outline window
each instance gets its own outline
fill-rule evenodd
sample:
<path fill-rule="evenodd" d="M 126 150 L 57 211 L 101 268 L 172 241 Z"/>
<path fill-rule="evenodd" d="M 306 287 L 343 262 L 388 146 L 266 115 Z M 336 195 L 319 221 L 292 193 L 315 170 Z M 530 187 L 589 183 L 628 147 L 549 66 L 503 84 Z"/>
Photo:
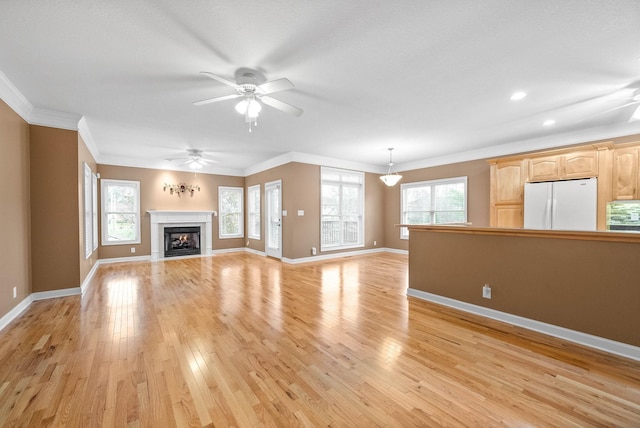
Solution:
<path fill-rule="evenodd" d="M 363 246 L 364 238 L 364 173 L 323 167 L 321 171 L 321 250 L 329 250 L 358 247 Z"/>
<path fill-rule="evenodd" d="M 93 175 L 89 166 L 84 162 L 84 232 L 85 254 L 85 259 L 89 258 L 94 250 L 93 219 L 93 183 L 92 179 Z"/>
<path fill-rule="evenodd" d="M 457 178 L 402 184 L 401 188 L 402 224 L 439 224 L 467 222 L 467 206 L 466 199 L 467 177 L 457 177 Z M 408 239 L 409 233 L 407 228 L 401 228 L 401 239 Z"/>
<path fill-rule="evenodd" d="M 140 243 L 140 183 L 137 181 L 126 181 L 120 180 L 102 179 L 101 184 L 102 206 L 102 245 L 111 245 Z"/>
<path fill-rule="evenodd" d="M 255 185 L 248 188 L 247 217 L 248 215 L 248 237 L 252 239 L 261 239 L 261 227 L 260 204 L 260 185 Z"/>
<path fill-rule="evenodd" d="M 244 237 L 243 212 L 243 188 L 231 187 L 219 187 L 219 239 L 230 238 L 237 238 Z"/>
<path fill-rule="evenodd" d="M 93 208 L 92 223 L 93 250 L 95 251 L 98 247 L 98 188 L 97 190 L 98 182 L 98 177 L 94 172 L 92 175 L 92 204 Z"/>

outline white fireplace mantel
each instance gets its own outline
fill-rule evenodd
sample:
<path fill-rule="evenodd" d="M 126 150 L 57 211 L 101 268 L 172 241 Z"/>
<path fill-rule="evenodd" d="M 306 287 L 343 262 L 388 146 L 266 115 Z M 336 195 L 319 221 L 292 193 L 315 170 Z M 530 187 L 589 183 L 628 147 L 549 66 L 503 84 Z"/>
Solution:
<path fill-rule="evenodd" d="M 172 227 L 181 225 L 188 226 L 193 226 L 200 225 L 201 229 L 201 250 L 203 255 L 209 255 L 213 254 L 212 245 L 212 216 L 215 215 L 215 211 L 181 211 L 159 210 L 147 210 L 151 218 L 151 230 L 150 234 L 151 242 L 151 259 L 152 261 L 164 258 L 164 226 Z"/>

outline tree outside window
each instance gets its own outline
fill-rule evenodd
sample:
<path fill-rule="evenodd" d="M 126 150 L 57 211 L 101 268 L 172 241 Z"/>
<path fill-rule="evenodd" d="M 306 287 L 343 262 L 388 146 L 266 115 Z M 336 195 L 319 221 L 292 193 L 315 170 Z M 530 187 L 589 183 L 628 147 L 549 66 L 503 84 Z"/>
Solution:
<path fill-rule="evenodd" d="M 114 180 L 105 179 L 101 180 L 102 210 L 102 237 L 103 245 L 114 245 L 121 244 L 140 243 L 139 182 L 135 181 Z"/>
<path fill-rule="evenodd" d="M 222 239 L 244 237 L 243 212 L 243 188 L 235 187 L 219 187 L 219 237 Z"/>
<path fill-rule="evenodd" d="M 448 179 L 401 184 L 402 224 L 434 224 L 463 223 L 467 221 L 467 205 L 466 201 L 467 187 L 467 176 Z M 401 239 L 408 239 L 409 233 L 407 228 L 401 228 Z"/>

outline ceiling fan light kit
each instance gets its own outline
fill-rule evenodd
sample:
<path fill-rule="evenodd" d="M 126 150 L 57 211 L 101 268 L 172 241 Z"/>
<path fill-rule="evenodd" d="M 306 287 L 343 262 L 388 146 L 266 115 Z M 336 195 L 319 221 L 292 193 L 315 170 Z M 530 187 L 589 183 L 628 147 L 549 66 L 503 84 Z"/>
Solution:
<path fill-rule="evenodd" d="M 303 110 L 268 95 L 272 93 L 293 89 L 294 85 L 288 79 L 283 78 L 268 82 L 264 82 L 264 76 L 256 70 L 242 68 L 235 72 L 236 78 L 236 83 L 230 80 L 212 73 L 203 71 L 202 74 L 217 81 L 235 89 L 237 93 L 235 94 L 212 98 L 192 103 L 199 106 L 241 97 L 243 99 L 235 105 L 235 110 L 240 114 L 245 115 L 245 121 L 249 123 L 249 132 L 251 132 L 253 126 L 257 126 L 257 118 L 264 104 L 297 117 L 303 113 Z"/>
<path fill-rule="evenodd" d="M 174 158 L 169 158 L 165 160 L 171 161 L 184 160 L 180 165 L 188 165 L 192 169 L 198 170 L 201 169 L 209 163 L 216 163 L 220 161 L 204 157 L 204 154 L 202 150 L 194 149 L 188 149 L 186 157 Z"/>
<path fill-rule="evenodd" d="M 380 177 L 384 184 L 390 187 L 395 186 L 400 180 L 403 177 L 396 172 L 394 172 L 392 168 L 394 164 L 392 161 L 392 154 L 393 148 L 388 148 L 389 152 L 389 157 L 388 170 L 386 174 Z"/>

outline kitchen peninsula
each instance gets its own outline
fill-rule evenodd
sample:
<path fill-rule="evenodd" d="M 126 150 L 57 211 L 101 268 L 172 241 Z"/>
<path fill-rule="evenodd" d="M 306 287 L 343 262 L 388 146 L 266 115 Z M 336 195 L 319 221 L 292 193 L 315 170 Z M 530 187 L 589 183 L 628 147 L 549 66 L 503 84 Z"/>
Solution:
<path fill-rule="evenodd" d="M 454 307 L 640 360 L 640 234 L 608 232 L 583 232 L 426 225 L 403 225 L 410 229 L 409 252 L 409 295 Z M 483 287 L 486 283 L 491 289 L 491 299 L 483 298 Z"/>

